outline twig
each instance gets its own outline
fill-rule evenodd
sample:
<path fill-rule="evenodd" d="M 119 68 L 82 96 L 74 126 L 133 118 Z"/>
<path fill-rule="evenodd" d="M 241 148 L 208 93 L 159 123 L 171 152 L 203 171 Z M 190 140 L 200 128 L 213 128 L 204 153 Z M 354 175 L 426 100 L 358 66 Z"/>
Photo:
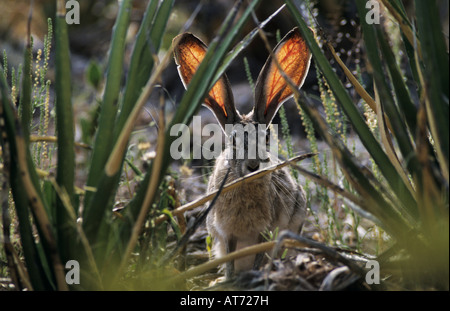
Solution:
<path fill-rule="evenodd" d="M 209 261 L 203 264 L 199 265 L 184 272 L 174 277 L 170 278 L 167 282 L 168 286 L 174 285 L 186 279 L 191 278 L 197 275 L 201 274 L 218 266 L 224 263 L 243 257 L 271 250 L 276 244 L 275 240 L 258 244 L 243 248 L 237 251 L 229 253 L 225 256 Z"/>
<path fill-rule="evenodd" d="M 296 244 L 299 243 L 298 245 L 302 247 L 307 246 L 316 248 L 322 251 L 326 255 L 334 260 L 343 264 L 347 266 L 353 272 L 359 276 L 364 276 L 366 272 L 357 264 L 351 260 L 345 257 L 340 254 L 335 250 L 323 244 L 302 236 L 298 235 L 286 230 L 280 232 L 280 233 L 275 246 L 272 252 L 272 259 L 279 252 L 282 247 L 297 247 Z M 273 262 L 271 261 L 266 271 L 266 275 L 268 276 L 269 272 L 272 268 Z M 268 286 L 268 278 L 266 277 L 265 283 L 266 289 Z"/>
<path fill-rule="evenodd" d="M 334 282 L 340 275 L 349 273 L 350 271 L 348 267 L 346 266 L 342 266 L 332 270 L 323 280 L 319 288 L 319 291 L 325 291 L 338 290 L 338 289 L 343 287 L 345 288 L 346 286 L 338 286 L 338 288 L 334 287 Z M 355 279 L 351 278 L 352 282 L 356 280 Z M 345 281 L 345 285 L 347 285 L 348 281 L 348 279 L 346 283 Z"/>

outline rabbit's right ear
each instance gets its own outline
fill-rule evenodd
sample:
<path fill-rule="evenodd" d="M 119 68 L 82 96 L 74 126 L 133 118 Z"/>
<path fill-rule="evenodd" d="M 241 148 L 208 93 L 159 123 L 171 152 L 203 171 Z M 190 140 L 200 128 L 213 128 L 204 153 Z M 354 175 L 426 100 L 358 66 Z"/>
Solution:
<path fill-rule="evenodd" d="M 293 93 L 284 78 L 280 73 L 278 68 L 272 57 L 269 57 L 264 66 L 259 76 L 255 85 L 255 104 L 253 118 L 259 123 L 269 125 L 277 111 L 283 103 L 293 95 Z M 311 58 L 311 54 L 306 43 L 297 27 L 296 27 L 285 36 L 274 49 L 273 54 L 284 72 L 299 89 L 301 87 L 308 72 Z"/>
<path fill-rule="evenodd" d="M 185 88 L 187 88 L 198 67 L 202 61 L 207 51 L 207 46 L 198 38 L 192 34 L 188 33 L 183 33 L 174 38 L 172 44 L 173 44 L 175 61 L 178 66 L 178 71 Z M 225 74 L 216 82 L 216 83 L 210 91 L 203 103 L 213 112 L 225 132 L 225 124 L 235 124 L 240 118 L 240 117 L 235 108 L 233 96 L 230 84 Z"/>

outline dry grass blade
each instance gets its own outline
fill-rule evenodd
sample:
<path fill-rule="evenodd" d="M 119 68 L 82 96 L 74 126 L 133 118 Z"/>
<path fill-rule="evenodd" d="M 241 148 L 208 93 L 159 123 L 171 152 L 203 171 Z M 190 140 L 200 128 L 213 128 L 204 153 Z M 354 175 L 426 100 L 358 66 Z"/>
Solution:
<path fill-rule="evenodd" d="M 221 193 L 225 193 L 235 188 L 240 186 L 244 183 L 250 182 L 282 168 L 288 165 L 293 165 L 293 163 L 298 162 L 316 155 L 316 153 L 309 153 L 291 158 L 281 163 L 274 165 L 263 170 L 258 171 L 247 175 L 236 180 L 224 186 Z M 204 204 L 209 201 L 213 199 L 219 190 L 216 190 L 203 197 L 182 206 L 172 211 L 171 212 L 174 217 L 181 215 L 185 212 L 193 209 Z M 161 215 L 155 219 L 155 225 L 160 224 L 169 218 L 166 214 Z"/>

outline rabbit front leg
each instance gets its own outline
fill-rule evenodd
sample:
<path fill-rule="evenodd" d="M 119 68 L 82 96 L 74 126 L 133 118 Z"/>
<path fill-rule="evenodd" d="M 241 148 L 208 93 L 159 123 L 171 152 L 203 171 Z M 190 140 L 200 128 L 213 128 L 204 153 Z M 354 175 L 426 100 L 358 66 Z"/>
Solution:
<path fill-rule="evenodd" d="M 255 258 L 254 254 L 249 256 L 244 257 L 231 261 L 227 261 L 225 269 L 226 267 L 225 273 L 226 279 L 230 279 L 234 274 L 235 272 L 239 272 L 249 270 L 255 265 Z M 246 239 L 239 239 L 233 235 L 232 235 L 227 238 L 226 243 L 226 255 L 233 252 L 252 245 L 257 244 L 257 242 L 252 239 L 244 238 Z"/>
<path fill-rule="evenodd" d="M 227 240 L 226 245 L 226 254 L 228 254 L 235 251 L 236 249 L 237 241 L 235 237 L 234 236 L 230 236 Z M 234 260 L 232 261 L 228 261 L 226 264 L 225 276 L 227 280 L 232 278 L 231 277 L 233 276 L 234 272 Z"/>
<path fill-rule="evenodd" d="M 234 270 L 236 273 L 244 271 L 250 270 L 255 267 L 255 263 L 256 255 L 250 255 L 243 257 L 239 258 L 234 261 Z M 237 251 L 244 248 L 258 244 L 260 241 L 260 233 L 248 233 L 248 235 L 237 238 L 236 247 Z"/>

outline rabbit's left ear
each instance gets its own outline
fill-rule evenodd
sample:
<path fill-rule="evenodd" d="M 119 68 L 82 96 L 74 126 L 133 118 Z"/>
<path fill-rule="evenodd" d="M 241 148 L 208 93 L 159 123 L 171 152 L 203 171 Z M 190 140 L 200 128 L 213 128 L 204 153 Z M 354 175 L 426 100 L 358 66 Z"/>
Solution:
<path fill-rule="evenodd" d="M 175 61 L 178 66 L 178 72 L 186 89 L 194 75 L 207 52 L 207 46 L 197 37 L 189 33 L 184 33 L 174 38 L 173 41 L 174 53 Z M 226 75 L 224 74 L 214 85 L 204 100 L 204 104 L 213 112 L 225 132 L 225 124 L 233 124 L 241 118 L 235 108 L 233 96 L 230 84 Z"/>
<path fill-rule="evenodd" d="M 276 64 L 271 57 L 269 57 L 260 73 L 255 86 L 255 104 L 253 118 L 259 123 L 269 125 L 279 108 L 286 100 L 290 98 L 293 94 L 288 84 L 280 73 Z M 311 54 L 298 28 L 294 28 L 282 39 L 274 49 L 273 53 L 286 74 L 295 84 L 300 89 L 308 72 L 311 58 Z"/>

